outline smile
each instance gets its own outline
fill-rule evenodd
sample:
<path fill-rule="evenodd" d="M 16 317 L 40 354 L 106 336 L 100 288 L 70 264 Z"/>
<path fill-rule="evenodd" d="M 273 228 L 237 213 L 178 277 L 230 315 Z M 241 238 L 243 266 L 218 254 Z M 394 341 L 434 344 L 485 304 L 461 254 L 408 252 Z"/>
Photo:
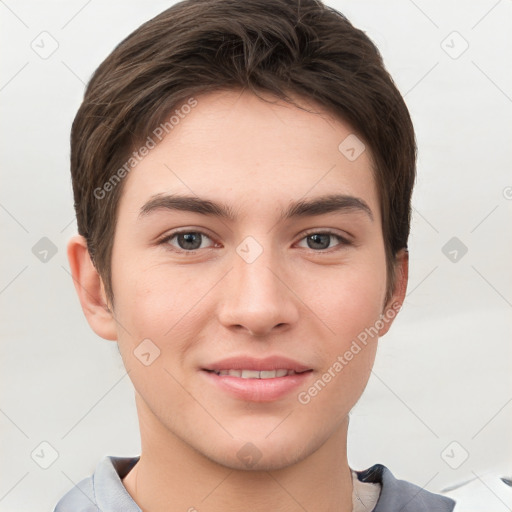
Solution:
<path fill-rule="evenodd" d="M 217 375 L 222 376 L 226 375 L 246 379 L 272 379 L 278 377 L 283 377 L 291 375 L 295 375 L 299 373 L 305 373 L 303 372 L 296 372 L 293 370 L 284 369 L 270 370 L 261 371 L 245 369 L 231 369 L 227 370 L 218 370 L 220 371 L 210 370 Z"/>

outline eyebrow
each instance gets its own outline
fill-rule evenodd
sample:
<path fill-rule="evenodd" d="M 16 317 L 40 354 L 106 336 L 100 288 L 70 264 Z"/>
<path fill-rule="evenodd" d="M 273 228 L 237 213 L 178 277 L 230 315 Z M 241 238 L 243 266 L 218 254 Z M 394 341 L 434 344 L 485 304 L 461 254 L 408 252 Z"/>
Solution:
<path fill-rule="evenodd" d="M 171 210 L 186 211 L 225 219 L 234 222 L 237 216 L 235 211 L 231 206 L 211 200 L 194 196 L 176 194 L 168 195 L 158 194 L 151 197 L 140 209 L 139 218 L 144 217 L 156 211 L 163 210 Z M 320 215 L 335 212 L 364 212 L 373 222 L 374 218 L 370 208 L 364 200 L 353 196 L 338 194 L 331 194 L 309 199 L 299 200 L 291 203 L 286 210 L 282 210 L 278 222 L 288 219 Z"/>

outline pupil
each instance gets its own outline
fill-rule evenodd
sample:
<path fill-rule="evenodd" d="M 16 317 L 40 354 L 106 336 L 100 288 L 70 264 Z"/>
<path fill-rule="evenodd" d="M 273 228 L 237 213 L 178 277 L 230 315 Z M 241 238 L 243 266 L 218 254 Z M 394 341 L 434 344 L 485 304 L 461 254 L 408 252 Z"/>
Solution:
<path fill-rule="evenodd" d="M 309 236 L 309 239 L 313 241 L 315 243 L 320 243 L 321 245 L 321 238 L 323 237 L 325 243 L 324 244 L 322 244 L 326 246 L 321 248 L 327 248 L 329 244 L 330 239 L 330 235 L 326 234 L 314 234 Z M 317 247 L 311 247 L 310 245 L 310 248 L 319 248 Z"/>
<path fill-rule="evenodd" d="M 195 249 L 199 248 L 201 244 L 200 243 L 199 234 L 197 233 L 187 233 L 183 234 L 180 234 L 178 238 L 179 238 L 181 243 L 182 242 L 185 244 L 184 248 L 180 242 L 180 247 L 181 245 L 183 249 Z M 195 246 L 194 243 L 194 237 L 196 240 Z M 192 247 L 191 247 L 187 244 L 192 244 Z M 197 241 L 199 241 L 199 244 L 197 244 Z"/>

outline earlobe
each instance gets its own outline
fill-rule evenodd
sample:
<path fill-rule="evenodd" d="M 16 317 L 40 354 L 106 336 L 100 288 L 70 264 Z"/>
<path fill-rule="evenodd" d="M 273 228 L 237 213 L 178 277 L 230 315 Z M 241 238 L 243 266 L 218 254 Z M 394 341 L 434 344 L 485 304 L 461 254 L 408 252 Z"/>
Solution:
<path fill-rule="evenodd" d="M 384 310 L 381 317 L 383 326 L 379 330 L 379 337 L 385 335 L 391 326 L 405 299 L 408 280 L 408 263 L 409 261 L 407 249 L 403 248 L 396 254 L 395 265 L 395 277 L 394 290 L 393 294 L 385 306 Z"/>
<path fill-rule="evenodd" d="M 96 334 L 105 339 L 110 340 L 117 340 L 117 336 L 116 323 L 112 312 L 109 308 L 107 302 L 103 282 L 92 261 L 87 247 L 87 243 L 84 237 L 80 235 L 76 235 L 69 240 L 67 248 L 67 254 L 74 285 L 84 313 L 90 326 Z"/>

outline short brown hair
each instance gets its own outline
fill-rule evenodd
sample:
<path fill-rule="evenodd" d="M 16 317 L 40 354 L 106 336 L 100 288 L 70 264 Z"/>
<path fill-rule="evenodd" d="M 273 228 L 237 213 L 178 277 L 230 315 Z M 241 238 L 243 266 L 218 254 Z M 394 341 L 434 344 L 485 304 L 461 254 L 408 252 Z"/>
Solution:
<path fill-rule="evenodd" d="M 410 203 L 416 170 L 416 145 L 413 127 L 405 102 L 385 68 L 379 51 L 363 31 L 355 28 L 342 14 L 318 0 L 186 0 L 176 4 L 142 25 L 119 44 L 101 64 L 90 79 L 71 130 L 71 170 L 78 232 L 86 238 L 90 256 L 103 280 L 109 302 L 114 303 L 111 278 L 111 258 L 119 201 L 130 155 L 175 108 L 195 95 L 226 89 L 249 88 L 253 93 L 266 92 L 295 105 L 290 96 L 304 97 L 313 100 L 349 124 L 370 149 L 383 222 L 383 234 L 386 252 L 388 287 L 387 299 L 391 296 L 394 282 L 394 264 L 397 251 L 407 247 L 410 225 Z"/>

